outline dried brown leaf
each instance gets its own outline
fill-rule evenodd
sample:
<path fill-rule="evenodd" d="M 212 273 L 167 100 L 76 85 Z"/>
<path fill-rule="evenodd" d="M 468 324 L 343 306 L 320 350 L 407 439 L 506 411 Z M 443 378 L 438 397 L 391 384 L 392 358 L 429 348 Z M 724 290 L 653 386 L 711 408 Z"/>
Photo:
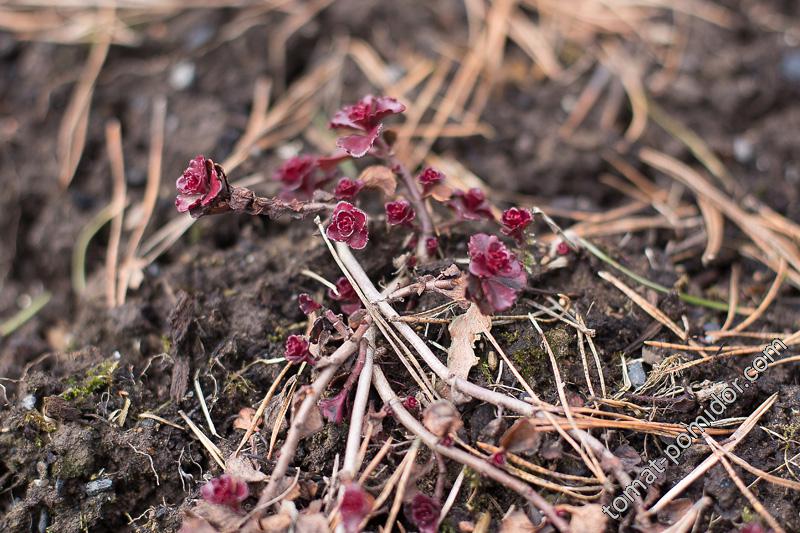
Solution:
<path fill-rule="evenodd" d="M 570 521 L 570 527 L 572 531 L 587 533 L 604 533 L 606 530 L 607 516 L 602 510 L 601 504 L 589 504 L 581 506 L 562 505 L 557 508 L 563 509 L 569 512 L 571 516 Z"/>
<path fill-rule="evenodd" d="M 239 429 L 247 431 L 250 427 L 252 423 L 253 417 L 256 411 L 250 407 L 245 407 L 240 410 L 236 419 L 234 420 L 233 425 L 234 429 Z M 263 421 L 260 417 L 255 426 L 255 431 L 260 431 L 260 426 Z"/>
<path fill-rule="evenodd" d="M 463 379 L 467 379 L 470 369 L 478 363 L 479 359 L 475 356 L 474 343 L 478 338 L 480 333 L 489 331 L 491 327 L 491 318 L 482 314 L 477 305 L 471 304 L 467 311 L 453 320 L 448 327 L 452 340 L 448 351 L 447 366 L 452 374 Z M 469 397 L 453 390 L 452 398 L 455 403 L 463 403 L 469 401 Z"/>
<path fill-rule="evenodd" d="M 521 418 L 516 421 L 503 435 L 500 440 L 500 446 L 511 453 L 524 452 L 535 452 L 540 446 L 542 436 L 541 432 L 537 431 L 535 426 L 529 419 Z"/>
<path fill-rule="evenodd" d="M 294 531 L 297 533 L 326 533 L 329 531 L 327 519 L 322 513 L 304 514 L 301 513 L 298 518 L 295 524 Z"/>
<path fill-rule="evenodd" d="M 458 411 L 452 403 L 446 400 L 439 400 L 429 405 L 425 410 L 423 414 L 423 425 L 432 433 L 439 437 L 444 437 L 453 432 L 457 431 L 463 425 Z"/>
<path fill-rule="evenodd" d="M 217 529 L 212 526 L 205 520 L 201 518 L 193 516 L 185 516 L 180 529 L 178 533 L 219 533 Z"/>
<path fill-rule="evenodd" d="M 278 513 L 259 520 L 259 525 L 262 530 L 266 532 L 277 533 L 281 533 L 288 532 L 292 524 L 292 518 L 288 512 L 280 512 Z"/>
<path fill-rule="evenodd" d="M 453 192 L 452 188 L 444 184 L 437 184 L 432 187 L 428 193 L 431 197 L 440 202 L 445 202 L 449 200 L 452 196 Z"/>
<path fill-rule="evenodd" d="M 308 416 L 301 421 L 300 430 L 301 438 L 307 437 L 321 430 L 324 426 L 324 422 L 320 411 L 317 407 L 309 410 Z M 292 419 L 294 420 L 295 414 L 305 398 L 307 394 L 311 393 L 310 387 L 304 387 L 294 395 L 292 407 Z"/>
<path fill-rule="evenodd" d="M 244 457 L 233 454 L 225 461 L 225 473 L 243 480 L 247 482 L 264 482 L 268 477 L 265 473 L 261 472 L 254 468 L 250 460 Z"/>
<path fill-rule="evenodd" d="M 386 197 L 394 197 L 397 186 L 396 177 L 393 171 L 388 167 L 380 165 L 373 165 L 364 169 L 359 177 L 364 183 L 366 187 L 378 189 L 382 191 Z"/>
<path fill-rule="evenodd" d="M 433 287 L 435 291 L 446 296 L 456 302 L 462 303 L 465 307 L 468 303 L 466 299 L 467 276 L 465 273 L 461 273 L 457 278 L 453 280 L 453 288 L 449 289 L 445 289 L 437 287 Z"/>
<path fill-rule="evenodd" d="M 224 531 L 237 529 L 238 525 L 242 518 L 241 515 L 227 506 L 214 504 L 208 502 L 204 500 L 199 500 L 196 505 L 192 510 L 198 516 L 217 528 Z"/>
<path fill-rule="evenodd" d="M 694 504 L 695 503 L 687 498 L 678 498 L 671 502 L 661 511 L 657 515 L 660 522 L 667 524 L 674 524 L 680 520 L 685 514 L 690 512 Z"/>
<path fill-rule="evenodd" d="M 500 533 L 534 533 L 538 530 L 531 522 L 523 511 L 517 510 L 510 514 L 502 520 L 501 524 Z"/>

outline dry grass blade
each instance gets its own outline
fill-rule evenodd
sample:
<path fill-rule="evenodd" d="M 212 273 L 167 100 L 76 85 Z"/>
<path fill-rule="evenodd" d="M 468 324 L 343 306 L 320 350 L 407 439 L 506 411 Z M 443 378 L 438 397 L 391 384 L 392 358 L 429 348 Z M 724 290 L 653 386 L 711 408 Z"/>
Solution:
<path fill-rule="evenodd" d="M 446 59 L 441 59 L 434 72 L 406 114 L 406 120 L 400 128 L 398 132 L 398 138 L 395 148 L 399 159 L 403 160 L 409 157 L 410 145 L 410 141 L 420 122 L 424 114 L 430 107 L 445 80 L 447 74 L 451 67 L 451 62 Z"/>
<path fill-rule="evenodd" d="M 526 460 L 520 456 L 507 451 L 505 453 L 508 460 L 516 465 L 540 474 L 548 476 L 556 479 L 585 484 L 599 484 L 599 480 L 596 478 L 563 473 L 543 467 L 532 462 Z M 478 441 L 477 445 L 480 449 L 489 453 L 495 453 L 502 450 L 499 447 Z"/>
<path fill-rule="evenodd" d="M 736 314 L 736 309 L 738 304 L 739 292 L 739 280 L 741 273 L 741 266 L 737 263 L 732 266 L 729 288 L 729 306 L 724 324 L 721 328 L 721 332 L 724 332 L 729 329 L 732 324 Z"/>
<path fill-rule="evenodd" d="M 549 423 L 573 448 L 596 477 L 604 479 L 603 471 L 591 450 L 587 453 L 564 429 L 578 429 L 573 420 L 570 411 L 569 420 L 570 426 L 566 428 L 556 423 L 555 417 L 544 410 L 542 413 Z M 543 403 L 514 365 L 511 360 L 488 330 L 485 335 L 496 349 L 517 380 L 535 403 L 539 404 Z M 556 383 L 559 397 L 562 402 L 562 407 L 566 412 L 570 409 L 563 391 L 563 383 L 560 379 L 557 366 L 553 369 L 556 374 Z M 533 322 L 539 332 L 548 351 L 550 351 L 549 344 L 540 329 L 533 315 L 528 315 L 528 319 Z"/>
<path fill-rule="evenodd" d="M 98 40 L 92 47 L 80 78 L 73 92 L 62 119 L 58 134 L 57 145 L 57 151 L 59 162 L 59 183 L 63 189 L 68 187 L 75 173 L 85 145 L 88 126 L 90 106 L 95 84 L 106 58 L 110 47 L 111 37 L 107 33 L 99 36 Z M 108 13 L 112 28 L 115 16 L 113 8 Z"/>
<path fill-rule="evenodd" d="M 117 271 L 124 210 L 126 203 L 126 184 L 120 122 L 112 119 L 106 126 L 106 145 L 111 168 L 113 184 L 111 205 L 114 215 L 111 221 L 111 228 L 105 261 L 106 273 L 105 286 L 106 304 L 110 309 L 116 306 L 116 291 Z"/>
<path fill-rule="evenodd" d="M 616 73 L 624 88 L 630 102 L 632 114 L 631 120 L 624 134 L 625 140 L 629 143 L 634 143 L 640 138 L 647 126 L 648 110 L 648 100 L 643 85 L 641 68 L 632 57 L 628 56 L 621 47 L 615 47 L 605 46 L 604 57 L 600 59 L 608 69 Z"/>
<path fill-rule="evenodd" d="M 472 48 L 467 56 L 463 61 L 456 74 L 434 116 L 432 126 L 436 137 L 426 139 L 416 147 L 412 159 L 408 163 L 409 168 L 415 168 L 426 158 L 434 141 L 451 116 L 460 112 L 465 102 L 475 85 L 478 76 L 484 65 L 485 57 L 482 51 L 485 46 L 485 35 L 482 35 Z"/>
<path fill-rule="evenodd" d="M 382 59 L 372 46 L 360 39 L 354 39 L 349 43 L 348 52 L 362 72 L 366 75 L 371 84 L 382 90 L 389 86 L 392 82 L 393 77 L 390 68 Z"/>
<path fill-rule="evenodd" d="M 659 512 L 665 508 L 667 504 L 673 500 L 717 463 L 717 457 L 712 455 L 699 464 L 692 472 L 680 481 L 658 500 L 647 512 L 652 515 Z M 775 393 L 762 403 L 722 445 L 728 451 L 732 451 L 755 426 L 762 416 L 768 411 L 778 398 L 778 394 Z"/>
<path fill-rule="evenodd" d="M 570 138 L 576 129 L 588 115 L 596 103 L 605 87 L 607 86 L 611 78 L 611 73 L 608 69 L 601 65 L 597 65 L 595 70 L 578 99 L 567 118 L 558 130 L 560 136 L 564 138 Z"/>
<path fill-rule="evenodd" d="M 606 236 L 636 232 L 651 229 L 675 229 L 675 222 L 662 215 L 655 216 L 628 217 L 604 223 L 596 222 L 582 222 L 573 226 L 568 229 L 578 237 L 591 237 Z M 682 219 L 677 227 L 687 229 L 698 226 L 700 222 L 698 220 L 686 219 Z"/>
<path fill-rule="evenodd" d="M 482 458 L 470 454 L 453 446 L 444 446 L 439 443 L 440 439 L 425 428 L 416 417 L 407 411 L 392 389 L 388 381 L 378 365 L 373 368 L 373 383 L 383 401 L 391 407 L 400 423 L 407 429 L 422 440 L 429 448 L 445 457 L 458 462 L 473 469 L 502 484 L 520 494 L 534 506 L 542 511 L 549 519 L 554 527 L 560 531 L 569 531 L 566 523 L 555 511 L 551 504 L 529 486 L 520 480 L 493 466 Z"/>
<path fill-rule="evenodd" d="M 651 100 L 648 107 L 651 118 L 658 124 L 677 139 L 685 144 L 693 154 L 711 174 L 722 182 L 726 189 L 730 191 L 736 189 L 736 184 L 724 165 L 703 140 L 699 136 L 662 110 L 656 103 Z"/>
<path fill-rule="evenodd" d="M 590 336 L 586 336 L 585 339 L 589 346 L 592 353 L 595 364 L 597 371 L 599 377 L 602 395 L 603 399 L 607 397 L 607 393 L 605 381 L 599 354 L 597 350 L 593 340 Z M 585 323 L 582 316 L 578 316 L 579 323 L 585 326 Z"/>
<path fill-rule="evenodd" d="M 408 483 L 415 463 L 415 459 L 421 445 L 421 441 L 418 437 L 413 443 L 410 450 L 407 453 L 409 459 L 401 473 L 397 490 L 388 516 L 384 526 L 383 531 L 387 533 L 391 533 L 394 523 L 402 505 L 404 496 L 407 489 Z"/>
<path fill-rule="evenodd" d="M 128 241 L 125 257 L 121 265 L 117 290 L 117 305 L 125 304 L 126 295 L 132 272 L 135 268 L 137 250 L 154 210 L 158 197 L 158 192 L 161 181 L 166 111 L 166 98 L 160 97 L 154 101 L 151 123 L 147 178 L 145 190 L 141 205 L 140 218 Z"/>
<path fill-rule="evenodd" d="M 225 464 L 222 452 L 184 412 L 181 409 L 178 413 L 192 432 L 206 449 L 218 465 L 224 470 Z"/>
<path fill-rule="evenodd" d="M 703 264 L 707 264 L 716 258 L 722 246 L 724 230 L 724 218 L 721 212 L 709 201 L 705 197 L 699 196 L 697 200 L 699 206 L 704 220 L 707 238 L 707 243 L 702 258 Z"/>
<path fill-rule="evenodd" d="M 635 291 L 626 285 L 620 280 L 608 272 L 600 271 L 597 276 L 611 283 L 635 303 L 650 316 L 661 323 L 683 340 L 687 340 L 688 336 L 686 332 L 678 327 L 677 324 L 661 311 L 635 292 Z"/>
<path fill-rule="evenodd" d="M 734 327 L 731 331 L 736 332 L 742 331 L 761 317 L 776 297 L 787 272 L 787 264 L 785 260 L 781 258 L 776 278 L 762 301 L 756 309 L 756 311 Z"/>
<path fill-rule="evenodd" d="M 229 172 L 243 162 L 248 156 L 253 144 L 262 131 L 263 125 L 268 107 L 271 90 L 271 81 L 265 78 L 259 78 L 254 85 L 251 109 L 245 129 L 242 135 L 236 143 L 231 153 L 225 161 L 223 167 Z"/>
<path fill-rule="evenodd" d="M 767 261 L 777 262 L 780 258 L 785 259 L 795 274 L 800 273 L 800 252 L 796 244 L 782 236 L 774 234 L 769 228 L 763 226 L 760 218 L 749 214 L 742 209 L 739 204 L 720 191 L 699 174 L 687 165 L 668 155 L 649 148 L 642 148 L 639 152 L 640 159 L 645 163 L 659 170 L 690 187 L 696 195 L 705 197 L 710 202 L 719 210 L 727 215 L 753 242 L 764 253 Z"/>
<path fill-rule="evenodd" d="M 712 499 L 710 497 L 704 496 L 699 501 L 695 502 L 690 510 L 684 514 L 672 525 L 666 529 L 665 529 L 660 533 L 689 533 L 690 531 L 694 531 L 694 527 L 701 515 L 704 509 L 712 503 Z"/>
<path fill-rule="evenodd" d="M 709 437 L 706 440 L 711 447 L 721 452 L 724 456 L 752 474 L 769 482 L 793 490 L 800 490 L 800 482 L 789 480 L 775 476 L 753 466 L 736 455 L 725 449 L 714 440 Z"/>
<path fill-rule="evenodd" d="M 558 78 L 563 74 L 563 70 L 553 47 L 541 30 L 539 26 L 527 18 L 524 12 L 517 10 L 511 16 L 509 31 L 509 36 L 541 69 L 548 78 Z"/>

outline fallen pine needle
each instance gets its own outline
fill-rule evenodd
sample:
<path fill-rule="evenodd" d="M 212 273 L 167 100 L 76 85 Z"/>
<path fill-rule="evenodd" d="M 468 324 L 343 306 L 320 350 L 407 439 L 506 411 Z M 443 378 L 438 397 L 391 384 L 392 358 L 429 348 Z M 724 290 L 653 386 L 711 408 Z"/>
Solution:
<path fill-rule="evenodd" d="M 616 277 L 605 271 L 598 272 L 598 276 L 611 283 L 635 303 L 650 316 L 661 323 L 683 340 L 687 340 L 688 336 L 686 332 L 678 327 L 669 317 L 642 297 Z"/>

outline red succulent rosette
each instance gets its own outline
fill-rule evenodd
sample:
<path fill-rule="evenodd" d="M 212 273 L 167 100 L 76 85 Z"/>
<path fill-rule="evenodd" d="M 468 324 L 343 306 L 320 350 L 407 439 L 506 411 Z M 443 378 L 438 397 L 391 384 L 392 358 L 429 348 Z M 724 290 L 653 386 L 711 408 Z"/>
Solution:
<path fill-rule="evenodd" d="M 428 255 L 433 256 L 437 251 L 439 247 L 439 240 L 435 237 L 428 237 L 425 241 L 425 247 Z"/>
<path fill-rule="evenodd" d="M 472 188 L 467 191 L 456 190 L 453 194 L 453 198 L 447 204 L 454 209 L 459 217 L 464 220 L 494 219 L 494 215 L 492 214 L 491 207 L 486 198 L 484 191 L 479 188 Z"/>
<path fill-rule="evenodd" d="M 345 314 L 350 315 L 361 308 L 361 301 L 348 279 L 342 275 L 335 283 L 336 291 L 329 289 L 327 292 L 329 298 L 339 303 L 341 309 Z"/>
<path fill-rule="evenodd" d="M 441 510 L 441 504 L 435 499 L 420 493 L 415 495 L 411 501 L 406 507 L 406 514 L 409 519 L 418 529 L 419 533 L 436 533 L 438 527 Z"/>
<path fill-rule="evenodd" d="M 283 189 L 281 194 L 282 198 L 311 198 L 316 190 L 330 181 L 330 176 L 322 171 L 319 158 L 311 155 L 299 155 L 286 160 L 275 172 L 273 176 L 274 180 L 281 182 Z"/>
<path fill-rule="evenodd" d="M 526 229 L 531 223 L 533 218 L 531 212 L 526 209 L 519 209 L 515 207 L 511 207 L 503 212 L 501 220 L 502 226 L 501 231 L 506 235 L 512 237 L 518 241 L 522 241 L 524 237 L 524 233 Z"/>
<path fill-rule="evenodd" d="M 365 185 L 363 181 L 359 179 L 352 179 L 345 177 L 339 180 L 334 190 L 334 197 L 338 200 L 351 200 L 355 198 L 364 187 Z"/>
<path fill-rule="evenodd" d="M 245 481 L 227 474 L 224 474 L 220 476 L 212 479 L 203 486 L 200 491 L 202 498 L 210 503 L 227 506 L 238 511 L 241 502 L 247 498 L 249 494 L 249 489 Z"/>
<path fill-rule="evenodd" d="M 217 197 L 222 189 L 222 182 L 213 161 L 199 155 L 190 161 L 189 166 L 177 180 L 176 185 L 178 192 L 175 204 L 178 212 L 186 212 L 201 205 L 207 205 Z"/>
<path fill-rule="evenodd" d="M 284 356 L 287 361 L 297 364 L 305 362 L 313 366 L 315 362 L 310 352 L 310 346 L 308 341 L 305 337 L 298 335 L 289 335 L 286 340 Z"/>
<path fill-rule="evenodd" d="M 416 213 L 408 200 L 399 200 L 393 201 L 385 204 L 385 210 L 387 221 L 392 226 L 403 224 L 408 224 L 415 219 Z"/>
<path fill-rule="evenodd" d="M 332 240 L 345 243 L 353 249 L 362 249 L 366 246 L 368 239 L 367 217 L 366 213 L 347 202 L 341 201 L 335 207 L 328 225 L 326 229 L 326 235 Z"/>
<path fill-rule="evenodd" d="M 416 177 L 423 188 L 423 194 L 427 194 L 437 185 L 443 182 L 445 178 L 445 175 L 431 167 L 427 167 Z"/>
<path fill-rule="evenodd" d="M 298 295 L 298 305 L 304 314 L 308 315 L 320 309 L 322 306 L 306 293 L 302 293 Z"/>
<path fill-rule="evenodd" d="M 355 483 L 349 483 L 345 488 L 339 507 L 342 523 L 346 533 L 355 533 L 360 531 L 359 527 L 362 521 L 368 516 L 372 509 L 374 498 L 359 485 Z"/>
<path fill-rule="evenodd" d="M 523 266 L 513 253 L 495 236 L 491 236 L 484 234 L 476 234 L 471 237 L 468 245 L 468 249 L 470 258 L 469 271 L 471 275 L 468 282 L 466 294 L 467 298 L 476 303 L 484 314 L 489 314 L 510 308 L 515 302 L 518 294 L 524 287 L 527 281 L 527 276 Z"/>
<path fill-rule="evenodd" d="M 384 96 L 376 97 L 372 95 L 367 95 L 355 104 L 347 106 L 336 112 L 330 123 L 330 128 L 344 128 L 356 130 L 362 133 L 342 137 L 337 140 L 337 145 L 352 157 L 358 158 L 364 156 L 370 149 L 380 134 L 383 126 L 381 120 L 386 117 L 405 111 L 405 106 L 393 98 Z"/>

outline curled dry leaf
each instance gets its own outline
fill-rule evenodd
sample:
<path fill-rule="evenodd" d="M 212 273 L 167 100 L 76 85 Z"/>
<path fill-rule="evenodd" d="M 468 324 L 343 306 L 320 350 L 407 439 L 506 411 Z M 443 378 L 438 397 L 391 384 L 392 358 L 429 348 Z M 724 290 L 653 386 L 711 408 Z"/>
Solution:
<path fill-rule="evenodd" d="M 386 198 L 394 198 L 397 185 L 395 173 L 388 167 L 381 165 L 373 165 L 364 169 L 358 179 L 363 182 L 365 187 L 381 190 Z"/>
<path fill-rule="evenodd" d="M 241 521 L 242 515 L 228 506 L 211 503 L 200 499 L 192 510 L 196 515 L 221 531 L 236 530 L 238 523 Z"/>
<path fill-rule="evenodd" d="M 327 518 L 321 513 L 317 512 L 317 513 L 308 514 L 302 513 L 298 516 L 294 529 L 295 533 L 327 533 L 329 530 Z"/>
<path fill-rule="evenodd" d="M 466 299 L 467 275 L 463 272 L 454 264 L 453 264 L 442 272 L 440 278 L 452 278 L 453 287 L 449 289 L 434 287 L 435 292 L 442 294 L 465 307 L 468 303 Z"/>
<path fill-rule="evenodd" d="M 225 473 L 240 479 L 246 482 L 263 482 L 269 477 L 264 473 L 259 471 L 254 468 L 250 460 L 244 457 L 233 454 L 225 461 Z"/>
<path fill-rule="evenodd" d="M 217 529 L 212 526 L 207 521 L 202 518 L 194 516 L 185 516 L 180 529 L 178 533 L 219 533 Z"/>
<path fill-rule="evenodd" d="M 234 429 L 239 429 L 247 431 L 250 427 L 256 410 L 250 407 L 245 407 L 240 410 L 236 419 L 234 420 L 233 425 Z M 260 431 L 260 426 L 263 421 L 260 417 L 256 423 L 255 431 Z"/>
<path fill-rule="evenodd" d="M 429 405 L 425 410 L 423 414 L 423 425 L 432 433 L 440 438 L 445 437 L 453 432 L 458 431 L 463 425 L 458 411 L 452 403 L 446 400 L 439 400 Z"/>
<path fill-rule="evenodd" d="M 428 195 L 434 199 L 440 202 L 446 202 L 451 199 L 453 193 L 453 189 L 449 186 L 441 183 L 435 185 L 428 190 Z"/>
<path fill-rule="evenodd" d="M 538 529 L 531 523 L 524 511 L 518 510 L 513 512 L 504 518 L 501 523 L 500 533 L 535 533 Z"/>
<path fill-rule="evenodd" d="M 582 506 L 561 505 L 556 508 L 559 510 L 564 510 L 570 513 L 570 527 L 572 531 L 587 533 L 604 533 L 606 530 L 607 520 L 607 516 L 602 510 L 601 504 L 587 504 Z"/>
<path fill-rule="evenodd" d="M 447 365 L 451 374 L 467 380 L 470 369 L 479 362 L 479 358 L 475 356 L 474 345 L 480 334 L 491 330 L 491 318 L 482 314 L 477 305 L 471 304 L 467 311 L 453 320 L 448 327 L 452 341 L 448 350 Z M 451 395 L 452 400 L 457 404 L 468 402 L 469 397 L 453 389 Z"/>
<path fill-rule="evenodd" d="M 500 446 L 507 451 L 512 453 L 523 452 L 535 452 L 539 447 L 541 440 L 541 433 L 537 431 L 535 425 L 525 418 L 521 418 L 516 421 L 503 435 L 500 440 Z"/>
<path fill-rule="evenodd" d="M 282 510 L 282 511 L 276 514 L 258 520 L 259 526 L 262 531 L 280 533 L 288 532 L 292 525 L 292 518 L 290 514 Z"/>
<path fill-rule="evenodd" d="M 659 522 L 671 525 L 677 523 L 683 516 L 691 511 L 694 505 L 694 502 L 687 498 L 679 498 L 674 500 L 664 507 L 657 515 Z"/>
<path fill-rule="evenodd" d="M 301 438 L 307 437 L 321 430 L 324 426 L 324 422 L 320 410 L 316 407 L 309 410 L 308 415 L 301 422 L 300 430 Z M 292 401 L 292 419 L 294 420 L 298 409 L 307 395 L 311 393 L 310 387 L 306 386 L 297 391 Z"/>

